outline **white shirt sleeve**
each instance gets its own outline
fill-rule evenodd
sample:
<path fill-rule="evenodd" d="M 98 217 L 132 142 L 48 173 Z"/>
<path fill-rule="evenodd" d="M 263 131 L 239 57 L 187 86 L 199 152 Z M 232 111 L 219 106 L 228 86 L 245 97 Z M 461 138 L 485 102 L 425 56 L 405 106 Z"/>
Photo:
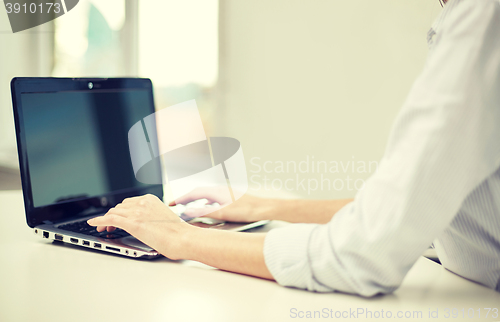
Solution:
<path fill-rule="evenodd" d="M 274 278 L 282 285 L 323 292 L 340 291 L 368 296 L 394 291 L 420 255 L 451 222 L 468 194 L 500 166 L 500 3 L 496 0 L 452 0 L 447 6 L 452 5 L 435 39 L 423 72 L 415 82 L 392 130 L 386 150 L 378 171 L 366 183 L 353 202 L 343 208 L 326 225 L 296 224 L 270 231 L 265 239 L 264 253 L 266 264 Z"/>

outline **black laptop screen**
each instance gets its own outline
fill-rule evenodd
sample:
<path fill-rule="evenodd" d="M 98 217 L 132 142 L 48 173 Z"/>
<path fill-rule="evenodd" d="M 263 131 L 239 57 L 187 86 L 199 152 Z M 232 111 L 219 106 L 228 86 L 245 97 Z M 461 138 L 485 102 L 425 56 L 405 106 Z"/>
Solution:
<path fill-rule="evenodd" d="M 128 131 L 135 123 L 151 113 L 153 104 L 149 90 L 128 90 L 76 91 L 44 93 L 21 93 L 22 110 L 28 166 L 34 207 L 104 195 L 116 191 L 146 186 L 135 179 L 128 147 Z"/>

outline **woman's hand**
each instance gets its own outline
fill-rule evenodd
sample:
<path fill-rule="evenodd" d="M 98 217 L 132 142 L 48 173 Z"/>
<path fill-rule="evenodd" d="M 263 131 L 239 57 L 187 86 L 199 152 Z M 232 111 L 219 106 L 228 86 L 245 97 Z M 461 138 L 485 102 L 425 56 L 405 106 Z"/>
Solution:
<path fill-rule="evenodd" d="M 170 259 L 182 259 L 195 260 L 222 269 L 269 279 L 273 278 L 265 263 L 263 252 L 265 234 L 250 234 L 200 228 L 189 225 L 172 212 L 160 199 L 152 195 L 147 195 L 126 199 L 115 207 L 110 209 L 104 216 L 93 218 L 88 221 L 89 225 L 98 227 L 98 231 L 111 230 L 117 227 L 125 230 L 135 237 Z"/>
<path fill-rule="evenodd" d="M 245 195 L 234 202 L 226 195 L 227 187 L 220 188 L 198 188 L 168 204 L 171 206 L 178 204 L 187 204 L 195 200 L 202 199 L 207 199 L 209 203 L 218 203 L 219 206 L 206 207 L 202 208 L 188 208 L 183 212 L 190 217 L 197 217 L 206 216 L 212 218 L 226 221 L 241 222 L 253 222 L 261 220 L 270 219 L 271 214 L 275 208 L 276 204 L 275 200 L 261 198 L 249 195 Z"/>
<path fill-rule="evenodd" d="M 176 204 L 186 204 L 192 201 L 200 199 L 206 199 L 211 203 L 217 202 L 221 206 L 200 208 L 188 208 L 183 212 L 190 217 L 196 217 L 205 216 L 216 219 L 237 222 L 253 222 L 261 220 L 280 220 L 295 223 L 315 223 L 324 224 L 330 221 L 336 212 L 349 203 L 353 201 L 352 199 L 324 200 L 298 200 L 271 199 L 261 198 L 246 194 L 242 197 L 233 203 L 227 193 L 227 188 L 198 188 L 170 203 L 170 207 Z"/>
<path fill-rule="evenodd" d="M 194 228 L 181 219 L 168 208 L 160 199 L 153 195 L 147 195 L 143 196 L 128 198 L 115 207 L 110 209 L 104 216 L 92 218 L 87 223 L 92 226 L 97 226 L 97 231 L 102 231 L 106 229 L 111 232 L 115 227 L 123 229 L 141 241 L 170 259 L 181 259 L 182 242 L 186 232 Z"/>

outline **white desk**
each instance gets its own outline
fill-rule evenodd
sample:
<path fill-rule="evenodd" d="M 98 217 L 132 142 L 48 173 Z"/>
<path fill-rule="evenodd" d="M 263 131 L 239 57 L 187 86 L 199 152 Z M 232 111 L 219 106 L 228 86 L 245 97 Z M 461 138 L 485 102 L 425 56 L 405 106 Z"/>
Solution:
<path fill-rule="evenodd" d="M 338 293 L 322 294 L 281 287 L 274 282 L 217 270 L 194 262 L 180 261 L 176 262 L 163 258 L 151 261 L 130 259 L 116 255 L 102 253 L 75 246 L 53 244 L 34 235 L 26 224 L 21 191 L 0 192 L 0 321 L 240 321 L 291 321 L 312 319 L 292 318 L 291 309 L 295 307 L 298 311 L 320 311 L 324 309 L 336 311 L 367 309 L 375 313 L 384 310 L 384 317 L 390 310 L 394 318 L 386 320 L 400 321 L 500 321 L 500 316 L 496 318 L 484 318 L 485 308 L 500 308 L 500 294 L 494 291 L 461 278 L 445 270 L 439 265 L 421 257 L 408 275 L 400 288 L 394 294 L 368 299 Z M 454 318 L 444 319 L 445 308 L 465 309 L 466 318 Z M 422 311 L 423 318 L 394 319 L 398 311 Z M 317 318 L 323 320 L 381 321 L 386 319 L 367 319 L 364 314 L 355 319 Z M 439 319 L 433 319 L 428 317 L 429 310 L 439 310 Z M 467 318 L 468 308 L 475 309 L 475 318 Z M 481 320 L 477 316 L 477 309 L 481 309 Z"/>

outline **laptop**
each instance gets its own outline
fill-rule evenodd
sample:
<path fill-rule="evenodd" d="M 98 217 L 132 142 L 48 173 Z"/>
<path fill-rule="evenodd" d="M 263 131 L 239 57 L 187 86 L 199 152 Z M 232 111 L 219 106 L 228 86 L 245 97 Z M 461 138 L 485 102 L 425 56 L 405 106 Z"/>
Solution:
<path fill-rule="evenodd" d="M 128 132 L 134 124 L 155 112 L 152 83 L 149 79 L 129 78 L 13 78 L 11 85 L 20 170 L 27 224 L 40 237 L 124 256 L 151 259 L 161 255 L 123 230 L 97 232 L 96 228 L 88 225 L 86 220 L 103 214 L 126 198 L 148 194 L 163 198 L 163 184 L 148 184 L 140 182 L 135 177 L 129 149 Z M 246 224 L 222 222 L 208 218 L 187 218 L 177 210 L 185 208 L 174 207 L 178 215 L 194 225 L 208 228 L 241 231 L 263 225 L 266 221 Z M 158 177 L 162 177 L 161 164 L 153 170 Z"/>

